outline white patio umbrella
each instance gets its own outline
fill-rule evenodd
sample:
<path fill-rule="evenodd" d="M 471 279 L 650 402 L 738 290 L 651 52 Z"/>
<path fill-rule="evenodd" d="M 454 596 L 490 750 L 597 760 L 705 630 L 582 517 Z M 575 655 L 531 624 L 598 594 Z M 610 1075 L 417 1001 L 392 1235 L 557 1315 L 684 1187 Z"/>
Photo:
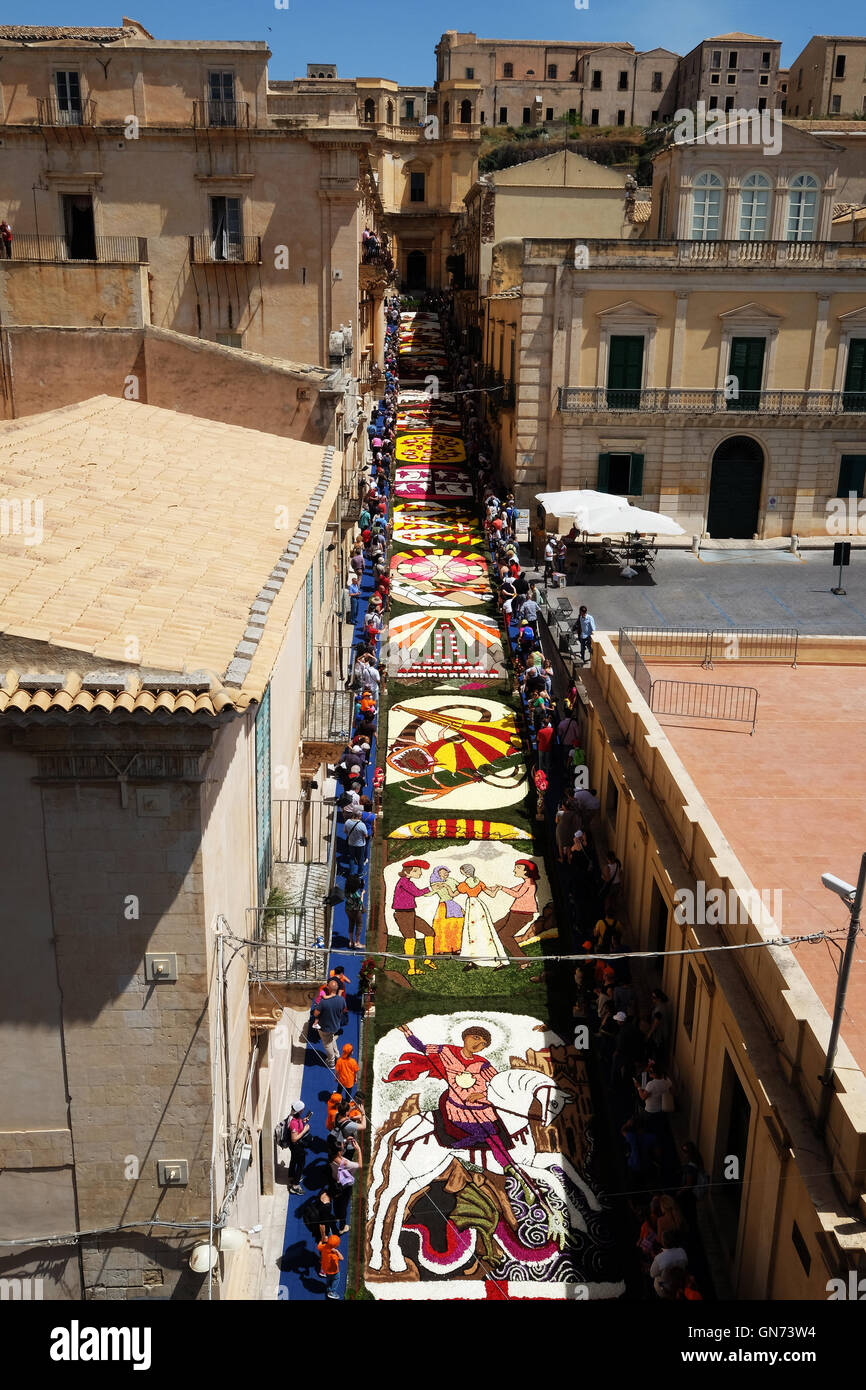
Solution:
<path fill-rule="evenodd" d="M 676 521 L 662 514 L 630 505 L 625 497 L 584 489 L 540 494 L 535 495 L 547 514 L 573 523 L 578 531 L 591 535 L 615 536 L 634 534 L 666 535 L 671 536 L 684 534 L 684 530 Z"/>

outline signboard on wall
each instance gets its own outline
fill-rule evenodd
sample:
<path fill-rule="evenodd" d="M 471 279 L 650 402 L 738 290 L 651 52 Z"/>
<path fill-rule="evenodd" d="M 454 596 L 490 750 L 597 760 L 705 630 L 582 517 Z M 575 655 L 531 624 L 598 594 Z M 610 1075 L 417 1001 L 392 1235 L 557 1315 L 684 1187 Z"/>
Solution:
<path fill-rule="evenodd" d="M 516 539 L 519 541 L 529 541 L 530 537 L 530 509 L 516 509 Z"/>

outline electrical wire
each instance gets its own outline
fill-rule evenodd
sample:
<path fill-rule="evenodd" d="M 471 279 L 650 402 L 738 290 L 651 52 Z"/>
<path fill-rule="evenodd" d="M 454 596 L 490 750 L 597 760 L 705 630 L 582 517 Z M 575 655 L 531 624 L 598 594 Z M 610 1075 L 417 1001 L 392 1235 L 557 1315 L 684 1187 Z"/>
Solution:
<path fill-rule="evenodd" d="M 475 962 L 516 963 L 542 966 L 549 963 L 578 963 L 683 957 L 773 947 L 796 947 L 805 944 L 814 944 L 840 937 L 848 937 L 848 928 L 795 936 L 782 936 L 768 940 L 684 948 L 672 950 L 648 950 L 613 952 L 562 953 L 541 955 L 537 957 L 515 956 L 474 956 Z M 406 964 L 406 953 L 357 947 L 348 949 L 364 950 L 367 957 L 377 960 L 396 960 Z M 262 943 L 244 938 L 234 938 L 245 945 L 256 946 Z M 861 927 L 858 934 L 866 929 Z"/>

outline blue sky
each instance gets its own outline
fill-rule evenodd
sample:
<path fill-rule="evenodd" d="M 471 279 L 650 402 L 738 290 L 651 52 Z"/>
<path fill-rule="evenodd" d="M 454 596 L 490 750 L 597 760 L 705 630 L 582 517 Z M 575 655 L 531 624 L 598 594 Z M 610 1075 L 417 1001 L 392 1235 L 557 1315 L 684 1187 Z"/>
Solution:
<path fill-rule="evenodd" d="M 0 7 L 0 22 L 118 25 L 124 8 L 159 38 L 266 40 L 272 50 L 271 77 L 288 78 L 305 74 L 307 62 L 336 62 L 340 76 L 383 76 L 407 84 L 432 83 L 435 75 L 433 47 L 443 31 L 453 27 L 485 37 L 563 40 L 626 40 L 641 48 L 663 46 L 685 54 L 702 38 L 737 30 L 783 40 L 782 63 L 787 67 L 815 32 L 845 35 L 866 31 L 862 5 L 850 0 L 829 0 L 818 8 L 804 0 L 765 0 L 759 8 L 752 0 L 718 4 L 703 0 L 661 7 L 630 0 L 589 0 L 588 10 L 576 11 L 572 0 L 536 0 L 530 5 L 498 0 L 447 0 L 441 5 L 412 0 L 289 0 L 289 10 L 276 9 L 272 0 L 80 0 L 6 0 Z"/>

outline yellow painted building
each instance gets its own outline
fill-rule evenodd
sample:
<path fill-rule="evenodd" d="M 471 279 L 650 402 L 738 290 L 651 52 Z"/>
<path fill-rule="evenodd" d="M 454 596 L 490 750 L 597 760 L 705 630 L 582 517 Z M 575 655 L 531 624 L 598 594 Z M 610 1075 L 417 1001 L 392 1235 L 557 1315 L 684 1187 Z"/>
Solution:
<path fill-rule="evenodd" d="M 779 157 L 769 158 L 755 144 L 669 146 L 654 161 L 652 213 L 646 240 L 528 240 L 495 248 L 484 362 L 494 370 L 514 359 L 514 401 L 497 414 L 503 458 L 524 505 L 531 505 L 536 492 L 584 486 L 617 492 L 673 515 L 689 533 L 741 538 L 825 534 L 832 499 L 863 492 L 866 449 L 866 304 L 863 244 L 833 240 L 836 149 L 828 140 L 785 126 Z"/>

